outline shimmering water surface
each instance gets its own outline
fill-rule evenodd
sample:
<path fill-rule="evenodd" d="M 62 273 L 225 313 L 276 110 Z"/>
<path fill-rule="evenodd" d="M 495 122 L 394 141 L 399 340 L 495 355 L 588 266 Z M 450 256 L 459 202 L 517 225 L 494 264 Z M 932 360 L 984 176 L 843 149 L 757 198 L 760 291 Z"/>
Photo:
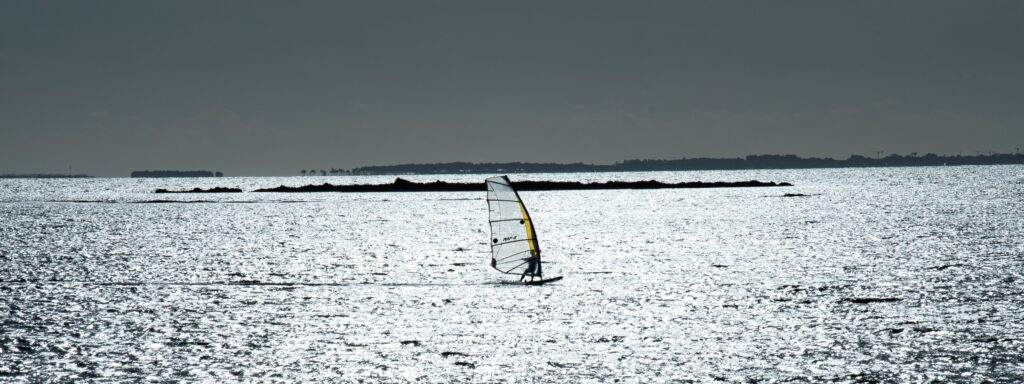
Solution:
<path fill-rule="evenodd" d="M 546 273 L 566 276 L 556 284 L 538 287 L 500 284 L 511 279 L 490 270 L 485 193 L 151 194 L 152 189 L 233 186 L 245 189 L 313 183 L 390 182 L 391 177 L 31 180 L 0 180 L 0 382 L 72 381 L 276 381 L 577 382 L 780 381 L 1019 382 L 1024 380 L 1024 166 L 707 172 L 511 175 L 511 179 L 713 181 L 763 180 L 792 182 L 795 187 L 670 190 L 522 192 L 539 232 Z M 413 180 L 482 181 L 486 175 L 408 176 Z M 785 193 L 803 193 L 807 197 L 780 197 Z"/>

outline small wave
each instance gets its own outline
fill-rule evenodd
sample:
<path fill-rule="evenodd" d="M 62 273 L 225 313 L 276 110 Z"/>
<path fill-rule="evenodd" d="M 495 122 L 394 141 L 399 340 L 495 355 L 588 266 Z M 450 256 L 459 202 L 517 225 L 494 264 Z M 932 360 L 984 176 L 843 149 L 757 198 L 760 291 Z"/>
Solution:
<path fill-rule="evenodd" d="M 902 298 L 890 297 L 853 297 L 841 299 L 841 303 L 842 302 L 857 304 L 884 303 L 898 302 L 903 300 Z"/>
<path fill-rule="evenodd" d="M 42 201 L 49 203 L 119 203 L 118 201 L 112 200 L 54 200 L 50 201 Z"/>

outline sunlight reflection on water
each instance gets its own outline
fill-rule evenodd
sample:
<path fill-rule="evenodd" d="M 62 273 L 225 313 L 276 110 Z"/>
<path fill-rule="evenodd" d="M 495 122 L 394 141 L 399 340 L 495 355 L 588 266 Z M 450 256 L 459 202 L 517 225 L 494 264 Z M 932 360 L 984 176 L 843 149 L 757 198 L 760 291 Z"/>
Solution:
<path fill-rule="evenodd" d="M 73 380 L 300 381 L 535 381 L 539 382 L 721 380 L 892 381 L 1021 381 L 1024 370 L 1024 318 L 1020 315 L 1024 248 L 1021 194 L 1023 166 L 703 172 L 513 175 L 512 179 L 713 181 L 760 180 L 793 182 L 796 187 L 698 190 L 522 192 L 538 228 L 547 273 L 567 276 L 554 286 L 526 287 L 498 284 L 506 279 L 487 267 L 487 212 L 482 193 L 162 195 L 158 198 L 199 203 L 138 203 L 155 200 L 151 190 L 222 186 L 253 188 L 328 182 L 390 182 L 394 177 L 39 180 L 0 180 L 0 377 L 16 382 Z M 402 177 L 414 180 L 482 181 L 483 175 Z M 811 196 L 782 198 L 789 191 Z"/>

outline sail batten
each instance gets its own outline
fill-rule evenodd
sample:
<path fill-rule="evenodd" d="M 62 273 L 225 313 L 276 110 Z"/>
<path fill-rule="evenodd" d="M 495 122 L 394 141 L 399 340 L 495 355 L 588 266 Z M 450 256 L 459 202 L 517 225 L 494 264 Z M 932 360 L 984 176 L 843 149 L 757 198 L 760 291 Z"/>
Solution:
<path fill-rule="evenodd" d="M 509 260 L 524 260 L 524 258 L 522 257 L 515 258 L 515 256 L 518 256 L 532 251 L 527 250 L 529 251 L 523 251 L 516 254 L 510 255 L 505 257 L 501 259 L 497 259 L 500 263 L 500 261 Z"/>
<path fill-rule="evenodd" d="M 500 245 L 514 243 L 519 242 L 530 241 L 534 239 L 532 239 L 526 238 L 528 239 L 521 239 L 513 240 L 505 242 L 501 242 L 493 244 L 494 246 Z M 524 250 L 526 251 L 521 251 L 524 252 L 528 252 L 532 250 Z"/>
<path fill-rule="evenodd" d="M 513 221 L 520 220 L 522 219 L 503 219 L 501 220 L 495 220 L 492 222 L 509 221 Z M 529 221 L 529 219 L 526 219 L 526 221 Z"/>
<path fill-rule="evenodd" d="M 491 230 L 491 265 L 497 270 L 507 274 L 535 277 L 542 277 L 540 254 L 540 249 L 534 226 L 527 210 L 520 197 L 506 176 L 499 176 L 486 179 L 490 226 Z"/>

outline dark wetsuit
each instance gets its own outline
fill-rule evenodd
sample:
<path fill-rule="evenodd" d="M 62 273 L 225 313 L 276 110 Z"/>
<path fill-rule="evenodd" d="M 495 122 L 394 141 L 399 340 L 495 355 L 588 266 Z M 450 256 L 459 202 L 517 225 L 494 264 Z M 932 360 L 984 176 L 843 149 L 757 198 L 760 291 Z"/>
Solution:
<path fill-rule="evenodd" d="M 526 277 L 524 276 L 530 275 L 532 280 L 534 276 L 540 275 L 540 267 L 539 269 L 540 259 L 538 255 L 526 259 L 528 264 L 526 268 L 521 276 L 520 281 L 521 281 Z"/>

